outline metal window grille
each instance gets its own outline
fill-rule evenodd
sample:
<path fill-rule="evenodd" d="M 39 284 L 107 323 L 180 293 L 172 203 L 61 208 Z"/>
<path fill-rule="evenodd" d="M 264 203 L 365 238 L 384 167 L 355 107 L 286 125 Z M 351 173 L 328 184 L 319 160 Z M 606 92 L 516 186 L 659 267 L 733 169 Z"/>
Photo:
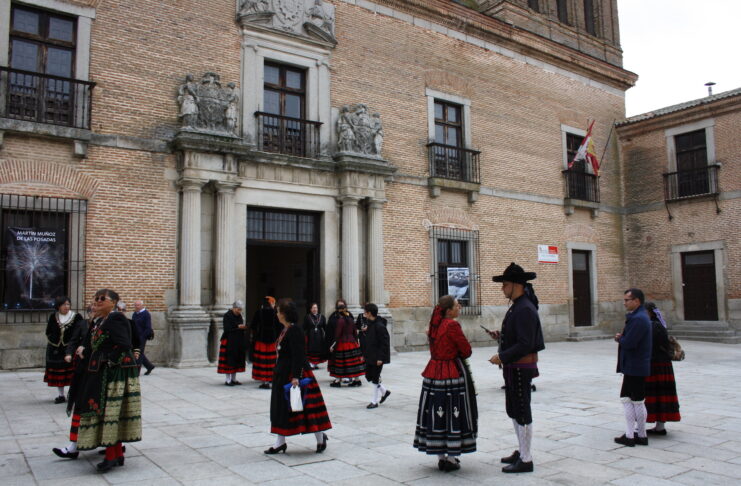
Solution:
<path fill-rule="evenodd" d="M 85 305 L 85 261 L 84 238 L 86 223 L 87 201 L 76 199 L 0 194 L 0 273 L 0 322 L 11 323 L 30 323 L 43 322 L 54 305 L 55 298 L 64 295 L 70 298 L 73 310 L 83 312 Z"/>
<path fill-rule="evenodd" d="M 287 242 L 303 244 L 316 244 L 318 236 L 317 227 L 317 215 L 313 213 L 307 213 L 290 211 L 258 209 L 249 207 L 248 212 L 248 239 L 272 242 Z"/>
<path fill-rule="evenodd" d="M 454 295 L 462 305 L 461 315 L 481 315 L 481 300 L 479 235 L 478 231 L 435 226 L 430 232 L 433 263 L 433 271 L 431 275 L 433 290 L 433 305 L 442 296 L 448 294 Z"/>

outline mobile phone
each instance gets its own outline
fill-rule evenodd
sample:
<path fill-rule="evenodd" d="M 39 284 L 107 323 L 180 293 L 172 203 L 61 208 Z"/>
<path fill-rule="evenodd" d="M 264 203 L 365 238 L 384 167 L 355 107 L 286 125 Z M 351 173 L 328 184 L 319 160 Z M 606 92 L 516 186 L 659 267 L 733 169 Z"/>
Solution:
<path fill-rule="evenodd" d="M 489 333 L 493 332 L 491 331 L 482 325 L 480 325 L 481 328 L 488 333 Z"/>

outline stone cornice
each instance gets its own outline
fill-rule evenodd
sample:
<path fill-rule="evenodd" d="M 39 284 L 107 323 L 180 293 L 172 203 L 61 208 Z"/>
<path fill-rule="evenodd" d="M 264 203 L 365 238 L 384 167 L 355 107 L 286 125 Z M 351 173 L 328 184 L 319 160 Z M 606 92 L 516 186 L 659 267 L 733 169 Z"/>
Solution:
<path fill-rule="evenodd" d="M 434 26 L 425 26 L 416 19 L 424 19 L 449 29 L 453 37 L 462 39 L 485 48 L 488 42 L 512 51 L 516 54 L 532 58 L 618 89 L 624 91 L 634 85 L 637 79 L 636 74 L 556 42 L 468 8 L 446 0 L 376 0 L 372 2 L 356 0 L 340 0 L 346 3 L 369 7 L 374 4 L 381 7 L 375 11 L 379 14 L 389 14 L 391 8 L 414 18 L 405 19 L 417 25 L 435 30 Z"/>
<path fill-rule="evenodd" d="M 364 156 L 360 154 L 346 153 L 341 152 L 334 156 L 336 163 L 336 169 L 338 172 L 351 171 L 389 176 L 393 175 L 398 169 L 386 161 L 376 157 L 368 156 Z"/>

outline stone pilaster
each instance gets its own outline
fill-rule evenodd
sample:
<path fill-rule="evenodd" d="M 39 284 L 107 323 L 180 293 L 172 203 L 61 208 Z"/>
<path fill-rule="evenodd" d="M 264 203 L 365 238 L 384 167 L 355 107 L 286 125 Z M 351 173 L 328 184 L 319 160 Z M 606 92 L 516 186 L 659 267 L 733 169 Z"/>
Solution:
<path fill-rule="evenodd" d="M 384 277 L 383 222 L 383 210 L 384 200 L 374 199 L 370 199 L 368 205 L 368 288 L 369 292 L 368 299 L 380 307 L 385 306 Z"/>
<path fill-rule="evenodd" d="M 234 261 L 235 257 L 234 244 L 234 200 L 235 190 L 238 184 L 229 182 L 215 182 L 217 191 L 216 198 L 216 222 L 215 231 L 216 241 L 214 285 L 215 295 L 212 311 L 222 314 L 229 308 L 234 300 Z"/>
<path fill-rule="evenodd" d="M 355 314 L 360 309 L 359 294 L 359 256 L 358 205 L 360 198 L 353 196 L 345 196 L 341 197 L 342 205 L 342 297 L 346 300 L 349 310 Z"/>
<path fill-rule="evenodd" d="M 192 178 L 182 178 L 179 182 L 182 189 L 179 283 L 180 287 L 179 306 L 167 315 L 172 328 L 171 353 L 171 365 L 177 367 L 208 366 L 207 347 L 207 338 L 210 325 L 210 318 L 203 309 L 200 302 L 201 280 L 201 246 L 200 242 L 201 222 L 201 197 L 202 187 L 208 181 Z"/>

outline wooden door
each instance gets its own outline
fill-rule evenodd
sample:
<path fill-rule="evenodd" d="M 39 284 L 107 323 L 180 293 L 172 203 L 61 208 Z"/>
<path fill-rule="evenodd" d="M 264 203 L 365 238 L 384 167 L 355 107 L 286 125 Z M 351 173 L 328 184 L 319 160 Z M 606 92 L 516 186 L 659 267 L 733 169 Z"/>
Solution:
<path fill-rule="evenodd" d="M 574 250 L 572 253 L 572 272 L 573 292 L 574 300 L 573 304 L 574 310 L 574 326 L 592 326 L 592 301 L 591 290 L 590 251 L 580 251 Z"/>
<path fill-rule="evenodd" d="M 714 255 L 713 251 L 682 253 L 682 272 L 685 320 L 718 321 L 716 278 Z"/>

